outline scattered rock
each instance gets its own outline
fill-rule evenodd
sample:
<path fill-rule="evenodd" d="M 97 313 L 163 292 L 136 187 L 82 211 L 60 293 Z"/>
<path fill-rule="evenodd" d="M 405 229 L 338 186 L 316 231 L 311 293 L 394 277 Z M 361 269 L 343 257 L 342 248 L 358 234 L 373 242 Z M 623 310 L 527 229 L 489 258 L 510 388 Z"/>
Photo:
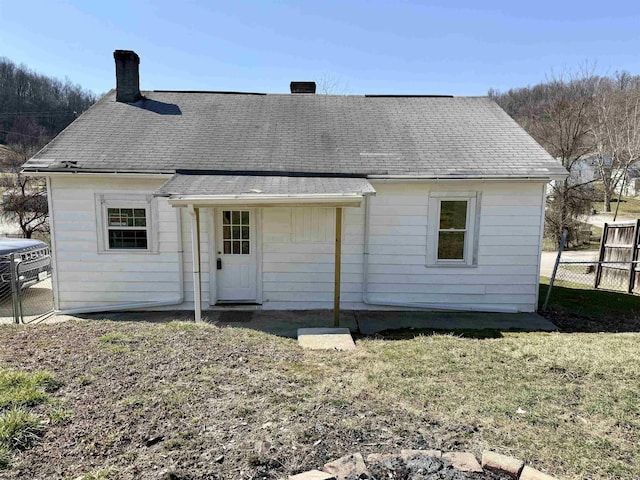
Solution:
<path fill-rule="evenodd" d="M 403 479 L 408 478 L 409 470 L 404 459 L 400 456 L 392 454 L 370 454 L 367 458 L 369 469 L 373 478 L 380 479 Z"/>
<path fill-rule="evenodd" d="M 317 470 L 313 470 L 301 473 L 288 477 L 288 480 L 336 480 L 336 477 L 330 474 Z"/>
<path fill-rule="evenodd" d="M 214 459 L 214 463 L 218 463 L 219 464 L 223 463 L 225 458 L 224 455 L 220 455 Z"/>
<path fill-rule="evenodd" d="M 445 466 L 442 460 L 436 457 L 425 455 L 415 455 L 405 462 L 409 471 L 417 478 L 421 478 L 423 477 L 428 478 L 427 476 L 443 470 Z"/>
<path fill-rule="evenodd" d="M 524 462 L 518 459 L 512 457 L 489 451 L 484 451 L 482 455 L 482 467 L 495 472 L 504 473 L 517 480 L 524 466 Z"/>
<path fill-rule="evenodd" d="M 256 453 L 259 455 L 263 456 L 267 454 L 271 448 L 272 444 L 270 442 L 266 441 L 260 441 L 256 442 Z"/>
<path fill-rule="evenodd" d="M 157 436 L 151 437 L 150 437 L 145 440 L 145 445 L 146 447 L 150 447 L 164 440 L 164 436 L 160 435 Z"/>
<path fill-rule="evenodd" d="M 557 478 L 544 473 L 532 468 L 528 466 L 525 466 L 522 471 L 520 475 L 519 480 L 557 480 Z"/>
<path fill-rule="evenodd" d="M 408 460 L 414 456 L 419 455 L 424 455 L 438 458 L 442 458 L 442 453 L 440 450 L 432 449 L 423 450 L 401 449 L 401 455 L 403 459 Z"/>
<path fill-rule="evenodd" d="M 367 456 L 366 461 L 367 465 L 370 465 L 376 463 L 380 463 L 388 459 L 398 457 L 398 455 L 396 454 L 388 454 L 372 453 Z"/>
<path fill-rule="evenodd" d="M 482 466 L 478 462 L 475 456 L 470 452 L 450 452 L 442 454 L 442 458 L 448 460 L 452 464 L 454 468 L 460 471 L 467 472 L 475 472 L 479 473 L 483 472 Z"/>
<path fill-rule="evenodd" d="M 324 465 L 324 470 L 334 475 L 337 480 L 346 480 L 349 478 L 369 478 L 370 474 L 360 453 L 353 454 L 347 455 Z"/>

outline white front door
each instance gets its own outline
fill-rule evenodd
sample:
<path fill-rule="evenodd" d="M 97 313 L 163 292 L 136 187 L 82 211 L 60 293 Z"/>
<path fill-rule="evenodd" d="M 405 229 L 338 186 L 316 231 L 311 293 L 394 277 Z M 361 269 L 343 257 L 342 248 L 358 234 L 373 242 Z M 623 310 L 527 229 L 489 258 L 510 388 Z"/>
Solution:
<path fill-rule="evenodd" d="M 257 297 L 256 280 L 257 269 L 256 267 L 255 214 L 253 209 L 217 209 L 216 214 L 216 260 L 218 295 L 218 301 L 224 301 L 255 302 Z"/>

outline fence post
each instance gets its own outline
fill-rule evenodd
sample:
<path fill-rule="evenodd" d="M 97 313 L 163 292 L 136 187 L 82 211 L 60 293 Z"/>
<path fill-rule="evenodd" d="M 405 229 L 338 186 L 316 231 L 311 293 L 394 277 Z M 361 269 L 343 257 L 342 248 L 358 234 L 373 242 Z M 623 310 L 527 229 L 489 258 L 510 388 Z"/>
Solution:
<path fill-rule="evenodd" d="M 12 303 L 13 318 L 15 324 L 19 324 L 21 319 L 20 309 L 19 304 L 20 300 L 19 299 L 19 289 L 18 274 L 17 269 L 19 264 L 15 258 L 15 254 L 11 253 L 9 256 L 9 269 L 11 289 Z"/>
<path fill-rule="evenodd" d="M 553 287 L 559 264 L 564 247 L 568 233 L 566 229 L 563 232 L 561 241 L 556 259 L 553 270 L 544 304 L 542 309 L 546 310 L 550 299 L 551 291 Z"/>
<path fill-rule="evenodd" d="M 608 235 L 609 227 L 609 223 L 604 223 L 600 245 L 600 249 L 598 258 L 598 262 L 596 268 L 594 283 L 594 289 L 597 289 L 599 285 L 602 273 L 602 263 L 604 259 L 606 243 Z"/>
<path fill-rule="evenodd" d="M 638 256 L 638 233 L 640 230 L 640 219 L 636 219 L 636 224 L 634 228 L 632 250 L 631 261 L 629 273 L 628 293 L 632 293 L 635 286 L 636 263 Z"/>

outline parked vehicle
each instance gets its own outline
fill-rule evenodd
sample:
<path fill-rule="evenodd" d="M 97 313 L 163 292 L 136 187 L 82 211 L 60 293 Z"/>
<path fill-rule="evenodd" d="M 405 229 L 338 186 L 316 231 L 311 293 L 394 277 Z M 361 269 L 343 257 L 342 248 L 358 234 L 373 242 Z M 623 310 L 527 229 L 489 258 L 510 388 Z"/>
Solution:
<path fill-rule="evenodd" d="M 11 292 L 11 265 L 8 257 L 12 252 L 15 256 L 14 259 L 20 259 L 20 265 L 18 268 L 18 277 L 20 288 L 24 289 L 51 276 L 51 259 L 49 246 L 42 241 L 29 239 L 0 238 L 0 296 L 3 297 Z"/>

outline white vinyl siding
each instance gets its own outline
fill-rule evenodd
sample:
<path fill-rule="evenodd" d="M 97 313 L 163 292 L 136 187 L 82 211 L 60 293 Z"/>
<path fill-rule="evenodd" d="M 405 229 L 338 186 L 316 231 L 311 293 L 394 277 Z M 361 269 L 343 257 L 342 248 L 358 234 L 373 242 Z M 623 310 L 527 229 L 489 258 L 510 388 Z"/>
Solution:
<path fill-rule="evenodd" d="M 486 308 L 514 308 L 524 312 L 536 310 L 543 201 L 541 182 L 502 182 L 390 183 L 371 181 L 378 194 L 370 198 L 368 298 L 371 303 L 448 304 L 461 309 L 482 306 Z M 183 281 L 185 301 L 182 305 L 167 308 L 193 308 L 193 269 L 191 247 L 190 217 L 185 209 L 174 209 L 162 198 L 157 198 L 157 253 L 143 255 L 126 251 L 99 254 L 95 194 L 100 192 L 112 195 L 151 195 L 165 179 L 75 177 L 51 177 L 56 245 L 56 258 L 60 308 L 65 309 L 167 300 L 178 295 Z M 264 309 L 293 309 L 332 308 L 333 293 L 335 209 L 331 208 L 287 207 L 256 208 L 256 240 L 259 299 Z M 434 242 L 433 218 L 429 210 L 434 191 L 463 196 L 476 191 L 479 215 L 474 228 L 475 260 L 472 268 L 466 265 L 441 267 L 424 263 Z M 344 208 L 343 228 L 341 305 L 343 309 L 385 308 L 365 305 L 362 300 L 365 208 Z M 200 209 L 203 309 L 215 303 L 216 281 L 213 209 Z"/>
<path fill-rule="evenodd" d="M 542 183 L 470 182 L 449 183 L 445 186 L 425 183 L 387 184 L 373 181 L 378 194 L 370 199 L 368 298 L 371 303 L 444 304 L 466 308 L 481 307 L 498 309 L 511 308 L 523 311 L 535 311 L 537 298 L 542 204 Z M 263 213 L 263 308 L 303 309 L 308 308 L 331 308 L 333 299 L 334 246 L 331 238 L 324 236 L 325 241 L 308 242 L 313 233 L 293 234 L 300 227 L 299 219 L 305 217 L 304 208 L 264 208 Z M 430 199 L 458 197 L 471 200 L 469 219 L 475 224 L 467 228 L 475 251 L 469 251 L 475 268 L 468 268 L 467 264 L 441 266 L 424 264 L 436 244 L 435 239 L 437 217 L 430 216 Z M 343 308 L 386 308 L 363 304 L 362 297 L 364 211 L 362 207 L 345 209 L 343 229 L 343 249 L 341 303 Z M 328 209 L 325 223 L 318 227 L 324 232 L 332 230 L 333 209 Z"/>
<path fill-rule="evenodd" d="M 179 250 L 177 212 L 163 199 L 157 199 L 156 228 L 154 235 L 155 252 L 144 252 L 132 250 L 112 250 L 107 254 L 101 253 L 99 244 L 105 238 L 99 236 L 104 230 L 96 208 L 96 194 L 104 194 L 110 199 L 151 198 L 152 193 L 165 181 L 161 178 L 153 180 L 121 178 L 72 177 L 51 177 L 51 198 L 54 210 L 55 248 L 55 261 L 59 308 L 63 310 L 88 307 L 118 305 L 128 303 L 161 302 L 178 297 L 180 292 L 181 271 Z"/>

